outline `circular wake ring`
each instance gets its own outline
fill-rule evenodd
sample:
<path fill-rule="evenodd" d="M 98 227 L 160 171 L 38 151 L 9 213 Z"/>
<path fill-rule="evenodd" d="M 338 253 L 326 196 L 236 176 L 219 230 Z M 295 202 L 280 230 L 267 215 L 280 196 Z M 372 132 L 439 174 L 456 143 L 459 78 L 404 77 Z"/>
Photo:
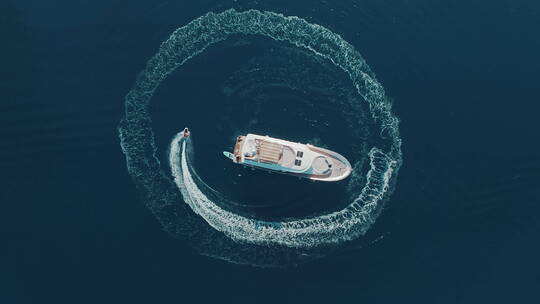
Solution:
<path fill-rule="evenodd" d="M 368 154 L 370 161 L 370 168 L 366 175 L 366 183 L 356 198 L 342 210 L 312 218 L 278 222 L 268 222 L 242 216 L 222 209 L 204 194 L 207 185 L 195 182 L 186 153 L 188 140 L 183 140 L 182 132 L 177 135 L 171 145 L 169 159 L 175 183 L 181 191 L 184 201 L 211 226 L 237 241 L 263 245 L 280 245 L 299 248 L 309 248 L 321 245 L 335 244 L 362 236 L 375 221 L 381 209 L 381 205 L 390 193 L 401 163 L 401 141 L 398 128 L 398 120 L 391 112 L 391 105 L 386 98 L 383 87 L 377 82 L 374 75 L 359 53 L 338 35 L 323 27 L 296 17 L 286 17 L 280 14 L 255 10 L 240 12 L 231 9 L 218 14 L 209 13 L 176 30 L 162 45 L 158 53 L 149 61 L 126 97 L 126 115 L 120 126 L 121 145 L 125 154 L 129 172 L 140 185 L 154 214 L 161 216 L 164 209 L 176 203 L 177 196 L 170 188 L 171 181 L 160 168 L 160 163 L 155 154 L 157 150 L 148 109 L 151 98 L 159 85 L 170 73 L 194 56 L 204 51 L 207 47 L 225 39 L 232 34 L 262 35 L 280 41 L 288 42 L 296 46 L 310 50 L 315 54 L 327 59 L 347 73 L 358 92 L 369 104 L 370 112 L 380 129 L 380 145 L 372 148 Z M 167 214 L 167 221 L 174 215 Z"/>

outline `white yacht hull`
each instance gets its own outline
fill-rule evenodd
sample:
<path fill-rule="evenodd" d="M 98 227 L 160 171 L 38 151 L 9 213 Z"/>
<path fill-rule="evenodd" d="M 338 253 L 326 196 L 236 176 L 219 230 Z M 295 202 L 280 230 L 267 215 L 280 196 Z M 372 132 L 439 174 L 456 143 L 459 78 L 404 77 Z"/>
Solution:
<path fill-rule="evenodd" d="M 266 136 L 262 136 L 253 134 L 248 134 L 245 136 L 238 136 L 233 153 L 227 152 L 223 152 L 226 157 L 230 159 L 235 163 L 254 168 L 279 173 L 296 176 L 313 180 L 324 181 L 339 181 L 348 177 L 352 171 L 351 165 L 345 157 L 333 151 L 307 144 L 296 143 Z"/>

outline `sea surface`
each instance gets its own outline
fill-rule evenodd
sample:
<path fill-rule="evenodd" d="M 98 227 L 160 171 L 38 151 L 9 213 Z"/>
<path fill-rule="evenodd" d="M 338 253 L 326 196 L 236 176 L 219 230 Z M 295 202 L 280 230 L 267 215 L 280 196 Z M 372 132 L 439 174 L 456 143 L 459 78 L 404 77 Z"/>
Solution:
<path fill-rule="evenodd" d="M 540 147 L 539 124 L 540 34 L 540 2 L 531 0 L 455 1 L 426 0 L 260 1 L 134 1 L 1 0 L 0 5 L 0 193 L 2 245 L 0 252 L 0 303 L 540 303 Z M 204 49 L 160 80 L 142 120 L 130 120 L 130 99 L 150 60 L 175 30 L 210 12 L 218 14 L 232 8 L 239 12 L 252 9 L 299 17 L 311 24 L 320 25 L 350 44 L 368 64 L 362 67 L 384 87 L 384 100 L 398 120 L 400 148 L 386 193 L 367 224 L 349 233 L 350 241 L 329 232 L 337 222 L 320 220 L 330 236 L 291 249 L 283 222 L 337 213 L 358 197 L 369 176 L 369 150 L 393 139 L 373 116 L 369 97 L 359 95 L 350 76 L 333 61 L 309 50 L 268 36 L 234 33 Z M 238 167 L 222 156 L 222 151 L 231 151 L 236 135 L 255 133 L 318 145 L 344 154 L 355 166 L 355 174 L 345 182 L 319 183 Z M 193 133 L 187 149 L 190 172 L 210 201 L 232 215 L 222 228 L 187 204 L 194 192 L 175 185 L 175 136 L 188 125 Z M 256 218 L 255 231 L 277 230 L 279 244 L 254 244 L 236 231 L 236 218 Z M 141 129 L 140 137 L 126 136 L 134 126 Z M 191 42 L 179 39 L 178 53 L 192 51 L 181 48 Z M 150 139 L 155 143 L 155 151 L 140 143 Z M 287 36 L 295 28 L 285 27 L 277 34 Z M 204 37 L 204 31 L 190 33 L 195 37 Z"/>

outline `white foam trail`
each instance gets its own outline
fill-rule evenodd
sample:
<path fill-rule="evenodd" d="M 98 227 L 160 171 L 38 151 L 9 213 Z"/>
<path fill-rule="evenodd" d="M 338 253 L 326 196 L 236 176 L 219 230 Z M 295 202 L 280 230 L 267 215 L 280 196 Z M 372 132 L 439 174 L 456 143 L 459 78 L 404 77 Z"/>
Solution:
<path fill-rule="evenodd" d="M 187 158 L 186 147 L 188 141 L 183 138 L 182 131 L 172 140 L 169 155 L 169 161 L 175 182 L 181 191 L 185 201 L 192 209 L 196 213 L 203 217 L 211 226 L 238 241 L 247 242 L 257 244 L 273 245 L 277 244 L 292 247 L 309 248 L 323 243 L 332 244 L 353 239 L 364 233 L 374 221 L 372 212 L 388 188 L 394 165 L 381 151 L 374 149 L 369 153 L 371 167 L 367 174 L 368 181 L 361 194 L 356 200 L 343 210 L 314 218 L 280 222 L 261 221 L 236 214 L 221 208 L 206 196 L 192 177 L 192 169 Z M 202 187 L 207 187 L 203 183 Z"/>
<path fill-rule="evenodd" d="M 245 217 L 222 209 L 204 194 L 210 188 L 202 182 L 195 183 L 185 149 L 189 143 L 177 135 L 170 146 L 169 161 L 175 182 L 187 204 L 213 227 L 237 241 L 258 244 L 306 248 L 327 244 L 334 244 L 353 239 L 365 233 L 376 220 L 382 203 L 389 194 L 390 185 L 394 181 L 401 163 L 401 140 L 399 136 L 398 120 L 391 112 L 391 105 L 387 100 L 383 89 L 359 53 L 338 35 L 321 26 L 309 23 L 301 18 L 254 10 L 243 12 L 228 10 L 219 14 L 209 13 L 176 30 L 162 45 L 159 51 L 149 62 L 126 97 L 126 116 L 120 126 L 120 135 L 129 170 L 135 180 L 139 182 L 148 198 L 150 207 L 161 206 L 173 203 L 174 195 L 161 192 L 170 182 L 161 169 L 155 153 L 157 149 L 148 112 L 148 105 L 155 90 L 167 75 L 212 44 L 223 40 L 232 34 L 258 34 L 311 50 L 314 54 L 328 59 L 347 73 L 359 93 L 369 104 L 371 114 L 381 130 L 378 145 L 369 151 L 370 167 L 366 177 L 366 183 L 358 196 L 345 209 L 313 218 L 279 222 L 267 222 Z"/>

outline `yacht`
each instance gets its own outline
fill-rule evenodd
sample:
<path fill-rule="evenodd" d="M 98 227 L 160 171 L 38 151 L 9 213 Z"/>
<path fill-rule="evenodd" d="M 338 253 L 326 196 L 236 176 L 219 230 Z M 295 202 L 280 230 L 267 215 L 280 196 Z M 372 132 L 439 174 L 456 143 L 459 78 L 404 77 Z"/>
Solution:
<path fill-rule="evenodd" d="M 223 152 L 224 155 L 235 163 L 254 168 L 306 178 L 318 181 L 326 181 L 330 182 L 343 180 L 350 175 L 352 168 L 348 160 L 341 155 L 333 151 L 307 144 L 297 143 L 275 138 L 253 134 L 237 137 L 233 152 Z"/>

